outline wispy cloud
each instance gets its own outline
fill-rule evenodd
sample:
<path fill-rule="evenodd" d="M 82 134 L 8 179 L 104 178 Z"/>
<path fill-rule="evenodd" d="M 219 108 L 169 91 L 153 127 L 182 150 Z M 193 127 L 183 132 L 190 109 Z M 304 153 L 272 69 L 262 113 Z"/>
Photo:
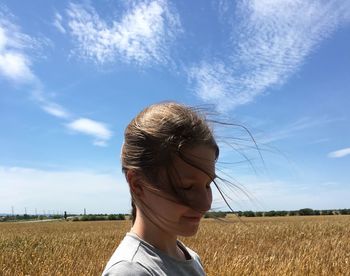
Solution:
<path fill-rule="evenodd" d="M 239 102 L 244 103 L 244 98 L 238 99 L 239 98 L 232 99 L 230 89 L 235 86 L 235 80 L 230 71 L 227 67 L 224 62 L 217 61 L 213 63 L 202 62 L 200 65 L 191 67 L 187 72 L 190 81 L 194 87 L 194 91 L 197 96 L 208 102 L 220 103 L 220 110 L 226 110 L 235 103 L 233 102 Z M 240 96 L 244 96 L 243 94 Z"/>
<path fill-rule="evenodd" d="M 0 76 L 16 84 L 27 84 L 31 92 L 31 96 L 42 110 L 51 115 L 61 119 L 70 119 L 74 116 L 62 106 L 51 99 L 45 91 L 44 85 L 38 76 L 31 70 L 32 62 L 30 54 L 25 51 L 34 48 L 38 45 L 38 41 L 28 35 L 23 33 L 18 26 L 6 18 L 15 18 L 7 10 L 5 14 L 0 8 Z M 105 124 L 88 119 L 81 118 L 71 122 L 67 125 L 70 129 L 93 136 L 96 138 L 93 144 L 99 146 L 106 146 L 112 134 Z M 62 19 L 59 14 L 56 14 L 56 18 L 60 23 Z"/>
<path fill-rule="evenodd" d="M 61 118 L 68 118 L 70 115 L 68 111 L 67 111 L 61 106 L 55 103 L 47 103 L 43 105 L 42 106 L 43 110 L 52 115 Z"/>
<path fill-rule="evenodd" d="M 23 83 L 32 82 L 35 77 L 30 67 L 31 66 L 31 62 L 25 51 L 32 46 L 35 42 L 31 37 L 21 32 L 17 26 L 8 20 L 4 12 L 0 9 L 0 75 L 13 82 L 18 83 Z"/>
<path fill-rule="evenodd" d="M 309 142 L 310 145 L 319 144 L 327 142 L 331 141 L 330 140 L 329 138 L 323 138 L 319 139 L 312 141 Z"/>
<path fill-rule="evenodd" d="M 66 33 L 66 31 L 64 27 L 63 28 L 62 19 L 63 21 L 61 14 L 57 13 L 55 13 L 55 15 L 54 19 L 53 24 L 57 29 L 59 31 L 64 34 Z"/>
<path fill-rule="evenodd" d="M 112 135 L 112 133 L 107 126 L 103 123 L 95 121 L 90 119 L 84 118 L 80 118 L 78 119 L 73 121 L 68 124 L 67 125 L 68 128 L 74 131 L 82 133 L 88 135 L 92 136 L 95 138 L 94 145 L 99 146 L 104 146 L 106 145 L 106 141 L 110 139 Z"/>
<path fill-rule="evenodd" d="M 329 124 L 337 120 L 338 119 L 332 119 L 325 117 L 319 118 L 315 118 L 305 117 L 286 125 L 283 127 L 277 130 L 271 130 L 268 135 L 261 135 L 255 138 L 257 138 L 259 142 L 264 143 L 269 143 L 284 139 L 289 138 L 295 135 L 301 131 L 305 130 L 310 128 L 323 126 L 327 124 Z"/>
<path fill-rule="evenodd" d="M 321 182 L 315 181 L 306 183 L 302 180 L 298 181 L 284 180 L 259 180 L 254 177 L 248 176 L 242 176 L 242 182 L 251 199 L 243 196 L 238 193 L 237 197 L 233 191 L 227 191 L 233 198 L 228 203 L 236 210 L 255 210 L 259 211 L 280 210 L 298 210 L 302 208 L 327 209 L 331 209 L 336 208 L 333 206 L 340 206 L 337 208 L 346 208 L 350 194 L 350 188 L 345 185 L 341 185 L 334 181 L 329 181 Z M 212 208 L 227 210 L 226 204 L 215 190 L 213 192 L 214 200 Z"/>
<path fill-rule="evenodd" d="M 220 17 L 226 19 L 221 21 L 232 26 L 232 36 L 226 39 L 227 44 L 231 46 L 231 55 L 214 62 L 210 60 L 201 62 L 188 70 L 191 83 L 199 97 L 205 101 L 216 103 L 220 109 L 229 109 L 251 102 L 258 96 L 274 86 L 281 85 L 294 73 L 300 68 L 309 54 L 341 24 L 350 22 L 350 2 L 336 0 L 327 2 L 319 1 L 287 1 L 254 0 L 250 1 L 239 1 L 235 7 L 222 0 L 219 7 Z"/>
<path fill-rule="evenodd" d="M 38 213 L 50 210 L 82 213 L 85 206 L 89 213 L 99 213 L 103 212 L 112 213 L 128 212 L 129 200 L 129 195 L 128 186 L 123 175 L 119 171 L 103 173 L 89 170 L 62 170 L 58 171 L 21 167 L 8 167 L 0 166 L 0 213 L 5 212 L 11 212 L 11 206 L 14 206 L 15 213 L 23 213 L 25 206 L 29 214 L 34 214 L 36 207 Z"/>
<path fill-rule="evenodd" d="M 32 59 L 30 53 L 31 50 L 36 49 L 40 46 L 40 41 L 22 32 L 19 26 L 12 22 L 15 17 L 7 10 L 3 11 L 4 7 L 1 7 L 0 12 L 0 74 L 9 81 L 15 84 L 28 84 L 31 88 L 33 98 L 40 103 L 47 102 L 49 101 L 44 97 L 43 86 L 40 80 L 32 70 Z"/>
<path fill-rule="evenodd" d="M 120 60 L 127 63 L 133 62 L 140 65 L 146 65 L 149 63 L 154 63 L 163 64 L 168 62 L 169 58 L 168 50 L 172 41 L 173 41 L 181 28 L 181 24 L 175 11 L 166 0 L 156 0 L 154 1 L 141 1 L 136 5 L 132 5 L 125 13 L 120 21 L 115 21 L 107 22 L 99 17 L 94 8 L 80 5 L 71 4 L 67 12 L 69 17 L 68 23 L 71 35 L 77 43 L 77 48 L 75 52 L 84 58 L 90 59 L 98 63 L 112 62 L 116 60 Z"/>
<path fill-rule="evenodd" d="M 329 153 L 328 156 L 328 157 L 333 158 L 340 158 L 344 157 L 348 155 L 350 155 L 350 148 L 345 148 L 335 151 Z"/>
<path fill-rule="evenodd" d="M 9 52 L 9 51 L 6 53 L 0 54 L 0 72 L 6 77 L 16 82 L 27 82 L 33 80 L 34 76 L 31 71 L 30 68 L 30 61 L 23 55 L 17 52 Z"/>

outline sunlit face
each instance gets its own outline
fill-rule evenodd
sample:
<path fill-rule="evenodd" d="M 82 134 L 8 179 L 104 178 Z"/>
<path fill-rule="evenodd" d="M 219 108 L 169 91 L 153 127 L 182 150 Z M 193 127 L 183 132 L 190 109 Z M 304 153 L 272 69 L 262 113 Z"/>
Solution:
<path fill-rule="evenodd" d="M 174 165 L 178 174 L 178 179 L 173 180 L 177 185 L 180 192 L 184 194 L 186 201 L 191 207 L 174 202 L 167 193 L 156 194 L 150 191 L 146 190 L 144 194 L 144 202 L 152 212 L 151 216 L 156 224 L 165 231 L 174 235 L 189 236 L 194 235 L 198 229 L 200 221 L 206 211 L 209 210 L 212 202 L 212 193 L 210 185 L 215 175 L 215 150 L 207 146 L 197 146 L 183 152 L 187 157 L 204 171 L 202 171 L 190 165 L 177 156 L 174 161 Z"/>

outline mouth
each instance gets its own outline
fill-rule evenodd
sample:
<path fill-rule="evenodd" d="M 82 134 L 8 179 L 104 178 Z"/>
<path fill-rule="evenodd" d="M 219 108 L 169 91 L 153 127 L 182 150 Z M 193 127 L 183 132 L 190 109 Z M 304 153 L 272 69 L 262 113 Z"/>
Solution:
<path fill-rule="evenodd" d="M 202 217 L 203 216 L 183 216 L 184 219 L 190 222 L 195 223 L 199 223 Z"/>

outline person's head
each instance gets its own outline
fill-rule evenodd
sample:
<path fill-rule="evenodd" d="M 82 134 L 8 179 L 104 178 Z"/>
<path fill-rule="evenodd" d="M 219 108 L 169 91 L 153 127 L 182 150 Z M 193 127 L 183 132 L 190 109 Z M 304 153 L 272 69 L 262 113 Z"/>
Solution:
<path fill-rule="evenodd" d="M 137 207 L 137 213 L 147 217 L 150 221 L 167 230 L 180 235 L 192 235 L 197 231 L 200 218 L 204 213 L 210 209 L 212 198 L 210 184 L 215 179 L 215 163 L 219 154 L 219 149 L 216 143 L 212 132 L 203 114 L 199 111 L 184 105 L 172 102 L 167 102 L 149 106 L 137 115 L 126 128 L 121 157 L 122 161 L 122 169 L 130 186 L 133 208 Z M 135 220 L 136 213 L 133 209 L 133 215 Z"/>

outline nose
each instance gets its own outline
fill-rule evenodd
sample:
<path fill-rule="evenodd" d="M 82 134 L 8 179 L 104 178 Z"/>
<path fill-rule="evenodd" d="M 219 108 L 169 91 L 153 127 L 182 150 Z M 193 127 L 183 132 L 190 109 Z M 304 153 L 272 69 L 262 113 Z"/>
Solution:
<path fill-rule="evenodd" d="M 189 198 L 189 202 L 191 206 L 193 209 L 201 212 L 205 212 L 209 210 L 211 208 L 212 200 L 212 194 L 211 189 L 203 188 L 199 189 L 201 190 L 194 191 L 194 195 Z"/>

